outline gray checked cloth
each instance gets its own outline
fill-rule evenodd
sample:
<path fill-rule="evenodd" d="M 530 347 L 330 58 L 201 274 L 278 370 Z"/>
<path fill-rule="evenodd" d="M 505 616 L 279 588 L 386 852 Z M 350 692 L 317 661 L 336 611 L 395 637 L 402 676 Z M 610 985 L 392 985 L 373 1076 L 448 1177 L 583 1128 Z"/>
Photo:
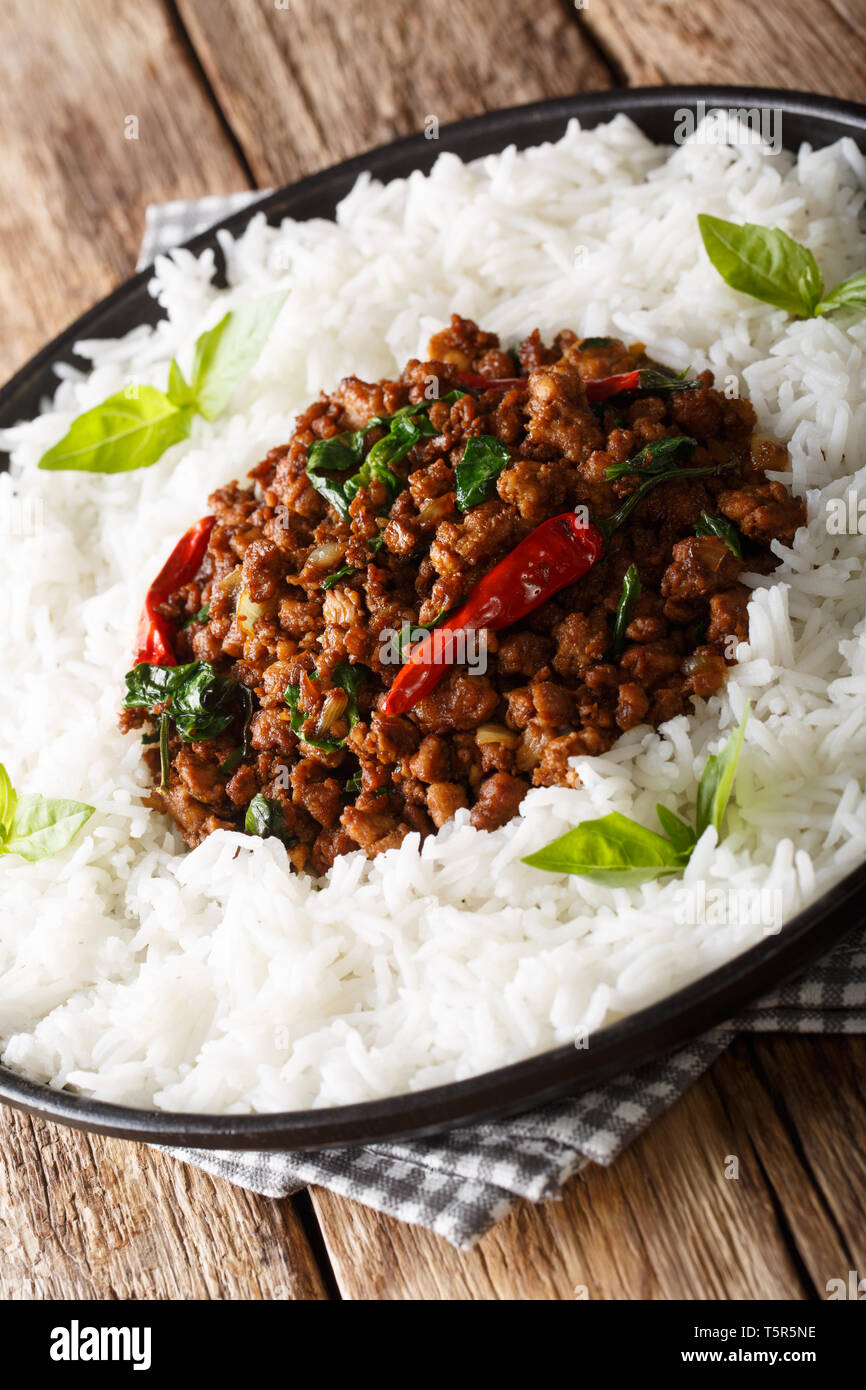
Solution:
<path fill-rule="evenodd" d="M 563 1183 L 589 1162 L 609 1164 L 698 1078 L 741 1031 L 855 1034 L 866 1032 L 866 930 L 859 926 L 826 957 L 794 981 L 740 1015 L 659 1061 L 623 1075 L 598 1090 L 548 1105 L 514 1119 L 465 1127 L 428 1139 L 304 1153 L 169 1149 L 172 1155 L 265 1196 L 286 1196 L 310 1184 L 322 1186 L 402 1220 L 428 1227 L 462 1249 L 468 1248 L 522 1198 L 537 1202 L 556 1198 Z M 140 266 L 264 195 L 259 191 L 149 207 Z"/>

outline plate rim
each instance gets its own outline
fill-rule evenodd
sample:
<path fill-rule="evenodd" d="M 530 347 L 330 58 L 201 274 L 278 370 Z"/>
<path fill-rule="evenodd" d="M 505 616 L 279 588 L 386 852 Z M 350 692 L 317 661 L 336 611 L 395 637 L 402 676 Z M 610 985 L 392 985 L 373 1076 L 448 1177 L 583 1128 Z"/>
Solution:
<path fill-rule="evenodd" d="M 467 1124 L 514 1114 L 566 1095 L 575 1095 L 605 1083 L 624 1070 L 653 1061 L 729 1019 L 770 986 L 778 987 L 863 920 L 856 903 L 866 889 L 866 860 L 774 934 L 687 985 L 599 1031 L 589 1049 L 567 1044 L 461 1081 L 340 1107 L 233 1115 L 155 1110 L 91 1099 L 31 1079 L 0 1063 L 0 1102 L 47 1120 L 100 1134 L 186 1148 L 215 1148 L 303 1150 L 426 1136 Z M 434 143 L 418 132 L 375 147 L 264 195 L 182 244 L 195 254 L 217 245 L 216 233 L 224 229 L 235 235 L 258 213 L 290 215 L 284 203 L 331 193 L 334 184 L 351 183 L 362 171 L 389 178 L 405 176 L 387 168 L 418 155 L 414 165 L 429 163 L 445 150 L 465 145 L 481 134 L 487 141 L 509 132 L 499 149 L 513 141 L 515 123 L 532 144 L 532 126 L 579 117 L 607 119 L 612 108 L 628 115 L 655 109 L 660 114 L 701 101 L 731 107 L 778 106 L 784 113 L 845 124 L 866 142 L 866 105 L 798 90 L 693 84 L 687 85 L 606 89 L 498 109 L 442 126 Z M 146 289 L 154 268 L 147 265 L 74 320 L 24 364 L 0 390 L 0 417 L 58 360 L 69 357 L 90 326 Z"/>

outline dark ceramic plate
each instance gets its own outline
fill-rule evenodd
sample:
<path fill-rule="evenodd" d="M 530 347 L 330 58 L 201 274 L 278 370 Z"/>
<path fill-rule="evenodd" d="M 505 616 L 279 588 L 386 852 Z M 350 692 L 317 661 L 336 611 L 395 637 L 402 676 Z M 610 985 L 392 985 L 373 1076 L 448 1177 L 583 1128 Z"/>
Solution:
<path fill-rule="evenodd" d="M 688 987 L 600 1032 L 585 1051 L 569 1045 L 469 1080 L 384 1100 L 331 1109 L 246 1116 L 220 1116 L 146 1111 L 93 1101 L 31 1082 L 0 1066 L 0 1100 L 52 1120 L 82 1129 L 159 1143 L 202 1147 L 295 1149 L 358 1144 L 401 1136 L 415 1136 L 523 1110 L 549 1100 L 597 1086 L 618 1073 L 651 1060 L 732 1015 L 820 955 L 861 919 L 866 879 L 865 863 L 776 934 Z M 655 141 L 672 142 L 677 111 L 700 102 L 725 108 L 762 107 L 781 110 L 784 145 L 793 149 L 805 140 L 817 148 L 849 135 L 866 151 L 866 107 L 807 94 L 767 89 L 683 87 L 622 90 L 554 100 L 487 114 L 446 127 L 434 143 L 419 135 L 405 138 L 300 181 L 218 224 L 237 235 L 259 209 L 274 223 L 283 218 L 333 217 L 335 206 L 363 171 L 385 181 L 429 166 L 444 149 L 468 159 L 500 151 L 509 143 L 523 147 L 558 138 L 572 116 L 590 127 L 624 111 Z M 160 317 L 160 309 L 147 292 L 147 270 L 125 283 L 47 346 L 0 391 L 0 428 L 31 416 L 55 387 L 54 363 L 76 361 L 73 344 L 82 338 L 117 336 Z M 196 254 L 211 246 L 221 260 L 214 227 L 186 244 Z"/>

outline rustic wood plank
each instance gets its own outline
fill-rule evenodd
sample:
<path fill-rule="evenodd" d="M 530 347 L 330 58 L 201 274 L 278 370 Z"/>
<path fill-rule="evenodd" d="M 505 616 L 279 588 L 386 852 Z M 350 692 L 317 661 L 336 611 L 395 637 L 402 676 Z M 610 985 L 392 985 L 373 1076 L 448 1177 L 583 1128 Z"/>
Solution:
<path fill-rule="evenodd" d="M 0 1298 L 53 1299 L 323 1299 L 327 1296 L 316 1262 L 291 1201 L 268 1201 L 142 1146 L 78 1133 L 42 1123 L 3 1107 L 0 1153 Z"/>
<path fill-rule="evenodd" d="M 155 0 L 43 0 L 38 7 L 17 0 L 3 9 L 0 51 L 0 171 L 15 194 L 0 211 L 5 250 L 0 280 L 10 332 L 0 352 L 1 373 L 131 269 L 146 202 L 242 187 L 250 166 L 259 182 L 281 182 L 409 130 L 490 108 L 608 84 L 611 73 L 635 82 L 704 80 L 799 85 L 860 97 L 866 34 L 861 10 L 848 0 L 719 7 L 707 0 L 594 0 L 573 16 L 564 0 L 515 7 L 507 1 L 389 0 L 385 22 L 344 0 L 289 0 L 285 7 L 242 0 L 179 0 L 179 12 L 243 152 L 239 157 L 167 6 Z M 610 1170 L 593 1169 L 569 1185 L 562 1203 L 521 1207 L 466 1257 L 437 1238 L 320 1191 L 313 1197 L 343 1293 L 355 1298 L 567 1299 L 583 1284 L 592 1298 L 801 1297 L 866 1262 L 863 1246 L 863 1094 L 866 1042 L 762 1038 L 742 1044 Z M 143 1148 L 60 1130 L 2 1110 L 0 1122 L 0 1297 L 321 1298 L 327 1293 L 292 1203 L 262 1200 Z M 738 1182 L 724 1179 L 722 1161 L 733 1152 L 742 1162 Z M 123 140 L 123 120 L 137 115 L 140 139 Z"/>
<path fill-rule="evenodd" d="M 351 0 L 284 0 L 282 6 L 227 0 L 217 6 L 204 0 L 178 0 L 179 12 L 233 130 L 259 183 L 280 184 L 397 136 L 422 129 L 430 115 L 444 123 L 485 110 L 610 85 L 611 73 L 561 0 L 533 0 L 532 5 L 515 5 L 512 0 L 429 0 L 390 0 L 373 12 Z"/>
<path fill-rule="evenodd" d="M 99 299 L 134 267 L 148 202 L 248 187 L 249 180 L 184 42 L 161 0 L 39 0 L 6 0 L 0 11 L 0 182 L 6 193 L 0 204 L 0 297 L 4 308 L 5 330 L 0 351 L 1 379 L 76 315 Z M 138 121 L 138 139 L 125 138 L 136 129 L 127 118 Z"/>
<path fill-rule="evenodd" d="M 776 1199 L 747 1130 L 732 1121 L 715 1082 L 715 1068 L 609 1168 L 589 1167 L 566 1186 L 562 1200 L 534 1207 L 524 1202 L 469 1253 L 458 1254 L 443 1240 L 418 1227 L 407 1226 L 316 1188 L 313 1198 L 340 1290 L 349 1299 L 568 1300 L 585 1288 L 588 1299 L 801 1299 L 812 1293 L 777 1216 Z M 808 1188 L 808 1178 L 792 1164 L 787 1178 L 799 1190 Z M 739 1179 L 725 1177 L 726 1160 L 732 1153 L 739 1157 Z"/>
<path fill-rule="evenodd" d="M 0 288 L 6 329 L 0 349 L 0 375 L 4 375 L 133 268 L 148 202 L 248 186 L 249 180 L 182 38 L 161 1 L 83 0 L 16 0 L 3 6 L 0 22 L 0 179 L 7 194 L 0 206 Z M 291 1204 L 265 1201 L 148 1150 L 35 1122 L 4 1107 L 0 1116 L 0 1298 L 321 1298 L 326 1296 L 314 1256 Z M 124 138 L 124 120 L 137 116 L 139 140 Z"/>
<path fill-rule="evenodd" d="M 832 1038 L 758 1035 L 743 1046 L 744 1064 L 736 1071 L 741 1098 L 750 1090 L 755 1098 L 744 1107 L 739 1121 L 753 1134 L 768 1176 L 776 1190 L 803 1263 L 821 1298 L 825 1296 L 828 1279 L 845 1278 L 852 1268 L 866 1276 L 866 1116 L 863 1109 L 866 1092 L 866 1037 Z M 757 1096 L 757 1086 L 776 1108 L 787 1134 L 788 1156 L 782 1154 L 766 1121 L 769 1106 Z M 792 1184 L 789 1179 L 794 1163 L 809 1181 Z"/>
<path fill-rule="evenodd" d="M 860 0 L 764 0 L 760 3 L 719 4 L 716 0 L 586 0 L 586 6 L 577 12 L 582 27 L 596 39 L 602 52 L 628 85 L 671 83 L 708 83 L 800 88 L 862 101 L 866 49 L 866 14 Z"/>

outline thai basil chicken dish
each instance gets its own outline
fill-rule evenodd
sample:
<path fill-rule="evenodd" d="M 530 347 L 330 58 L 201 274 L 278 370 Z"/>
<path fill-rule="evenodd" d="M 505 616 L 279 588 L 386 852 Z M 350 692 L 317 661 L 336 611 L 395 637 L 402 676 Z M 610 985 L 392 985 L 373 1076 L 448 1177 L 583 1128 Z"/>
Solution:
<path fill-rule="evenodd" d="M 370 857 L 396 846 L 412 831 L 425 838 L 466 807 L 476 829 L 492 830 L 511 820 L 530 787 L 576 786 L 575 756 L 604 754 L 625 730 L 663 724 L 719 690 L 748 630 L 744 571 L 767 575 L 778 563 L 770 544 L 790 545 L 806 509 L 775 476 L 788 470 L 787 446 L 757 433 L 751 403 L 715 389 L 711 373 L 675 375 L 647 358 L 641 345 L 562 330 L 549 345 L 535 332 L 514 347 L 457 315 L 429 344 L 427 361 L 410 360 L 399 378 L 368 382 L 350 376 L 305 409 L 288 442 L 273 449 L 248 477 L 213 493 L 205 517 L 185 534 L 147 595 L 135 664 L 127 676 L 122 727 L 140 731 L 154 784 L 148 804 L 170 814 L 191 847 L 219 828 L 278 836 L 295 869 L 321 876 L 340 855 L 362 848 Z"/>

